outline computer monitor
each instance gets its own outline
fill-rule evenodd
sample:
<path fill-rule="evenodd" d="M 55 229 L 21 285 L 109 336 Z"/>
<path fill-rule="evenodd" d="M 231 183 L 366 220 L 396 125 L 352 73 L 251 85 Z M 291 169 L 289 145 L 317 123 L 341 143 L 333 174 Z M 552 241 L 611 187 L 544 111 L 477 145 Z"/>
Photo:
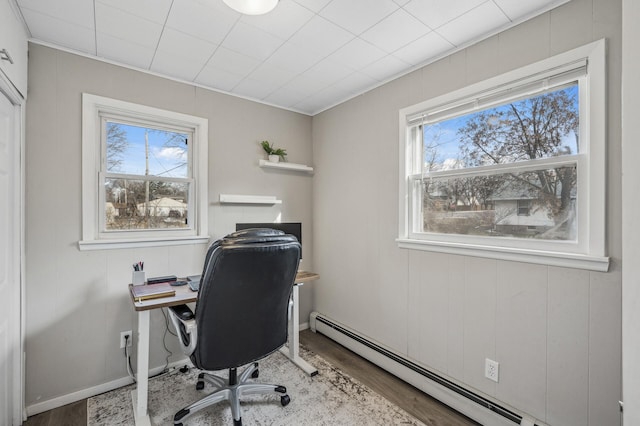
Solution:
<path fill-rule="evenodd" d="M 236 223 L 236 231 L 253 228 L 269 228 L 283 231 L 287 234 L 290 234 L 296 237 L 302 246 L 301 231 L 301 222 L 286 222 L 284 223 Z M 302 256 L 302 250 L 301 252 L 301 258 Z"/>

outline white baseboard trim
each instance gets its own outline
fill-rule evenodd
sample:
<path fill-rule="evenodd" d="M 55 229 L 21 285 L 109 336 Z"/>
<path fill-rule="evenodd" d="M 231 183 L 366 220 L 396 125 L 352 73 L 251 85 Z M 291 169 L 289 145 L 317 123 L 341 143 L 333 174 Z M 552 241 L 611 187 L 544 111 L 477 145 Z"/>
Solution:
<path fill-rule="evenodd" d="M 116 380 L 85 389 L 33 404 L 26 407 L 26 416 L 32 416 L 47 411 L 78 401 L 131 384 L 134 381 L 128 376 Z M 186 358 L 169 364 L 168 368 L 185 365 L 185 363 L 191 365 L 191 362 Z M 150 370 L 150 377 L 159 374 L 165 367 L 157 367 Z M 309 329 L 309 322 L 300 323 L 299 331 Z"/>
<path fill-rule="evenodd" d="M 26 409 L 27 416 L 31 416 L 57 408 L 72 403 L 98 395 L 133 383 L 133 380 L 129 376 L 88 388 L 58 397 L 27 406 Z M 167 368 L 170 369 L 177 367 L 181 367 L 186 364 L 191 365 L 191 361 L 184 357 L 184 359 L 170 363 Z M 149 373 L 150 377 L 159 374 L 164 370 L 164 366 L 151 369 Z"/>

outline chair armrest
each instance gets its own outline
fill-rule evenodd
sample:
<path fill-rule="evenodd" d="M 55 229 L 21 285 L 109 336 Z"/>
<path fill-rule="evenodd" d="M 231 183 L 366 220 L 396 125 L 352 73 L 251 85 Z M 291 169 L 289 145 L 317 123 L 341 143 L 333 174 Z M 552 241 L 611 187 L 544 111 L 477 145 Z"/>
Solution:
<path fill-rule="evenodd" d="M 182 350 L 185 355 L 190 356 L 193 352 L 196 346 L 197 340 L 197 325 L 192 310 L 186 305 L 179 305 L 168 308 L 169 316 L 178 336 L 179 342 Z"/>

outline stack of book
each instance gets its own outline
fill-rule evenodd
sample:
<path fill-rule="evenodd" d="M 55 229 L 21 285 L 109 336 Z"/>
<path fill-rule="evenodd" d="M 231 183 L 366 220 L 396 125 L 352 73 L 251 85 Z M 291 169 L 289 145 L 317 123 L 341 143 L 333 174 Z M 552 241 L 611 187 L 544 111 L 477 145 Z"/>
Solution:
<path fill-rule="evenodd" d="M 157 284 L 151 284 L 134 286 L 130 286 L 131 292 L 135 302 L 140 302 L 146 300 L 158 298 L 174 296 L 175 294 L 175 289 L 167 282 L 162 282 Z"/>

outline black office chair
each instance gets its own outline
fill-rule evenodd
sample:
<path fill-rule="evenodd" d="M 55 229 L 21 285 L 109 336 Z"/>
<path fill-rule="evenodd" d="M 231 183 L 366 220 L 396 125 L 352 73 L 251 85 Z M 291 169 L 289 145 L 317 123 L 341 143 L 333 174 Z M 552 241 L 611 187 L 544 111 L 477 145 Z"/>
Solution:
<path fill-rule="evenodd" d="M 201 409 L 224 400 L 229 400 L 235 426 L 241 426 L 240 397 L 247 394 L 279 393 L 281 405 L 285 406 L 291 401 L 284 386 L 257 383 L 250 380 L 258 377 L 258 361 L 279 349 L 287 340 L 289 303 L 297 271 L 300 255 L 300 245 L 295 237 L 273 229 L 248 229 L 231 234 L 211 244 L 207 253 L 194 315 L 186 305 L 170 308 L 170 317 L 179 335 L 179 339 L 184 353 L 189 356 L 195 367 L 201 370 L 196 388 L 203 389 L 205 380 L 216 387 L 215 391 L 176 413 L 174 417 L 174 424 L 181 425 L 182 421 Z M 214 376 L 211 371 L 229 369 L 229 379 Z M 249 364 L 239 375 L 236 368 Z"/>

